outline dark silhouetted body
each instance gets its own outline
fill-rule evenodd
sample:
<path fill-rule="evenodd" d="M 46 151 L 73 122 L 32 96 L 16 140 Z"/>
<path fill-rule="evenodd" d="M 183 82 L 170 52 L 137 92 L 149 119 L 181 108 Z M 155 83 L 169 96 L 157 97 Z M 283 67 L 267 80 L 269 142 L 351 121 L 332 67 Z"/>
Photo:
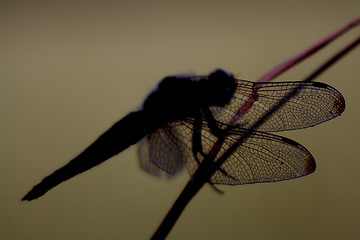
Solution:
<path fill-rule="evenodd" d="M 168 122 L 194 116 L 199 109 L 211 106 L 223 106 L 229 102 L 236 88 L 236 82 L 233 76 L 221 70 L 216 70 L 208 77 L 167 77 L 161 82 L 156 90 L 148 96 L 143 105 L 143 109 L 139 111 L 130 113 L 115 124 L 79 155 L 66 165 L 45 178 L 28 193 L 22 200 L 31 200 L 39 197 L 43 195 L 52 188 L 76 175 L 85 171 L 99 164 L 124 150 L 137 142 L 146 135 L 161 127 Z"/>
<path fill-rule="evenodd" d="M 295 88 L 301 86 L 301 91 L 283 105 L 260 126 L 259 131 L 252 132 L 250 137 L 228 158 L 214 175 L 208 181 L 215 184 L 242 184 L 260 182 L 278 181 L 307 175 L 315 170 L 315 162 L 312 156 L 303 146 L 289 139 L 268 133 L 309 127 L 324 122 L 341 114 L 345 107 L 344 99 L 338 91 L 323 83 L 296 82 L 258 83 L 242 80 L 234 79 L 232 75 L 219 69 L 207 76 L 180 76 L 166 77 L 146 99 L 141 110 L 132 112 L 116 123 L 80 154 L 63 167 L 46 177 L 29 192 L 21 200 L 33 200 L 43 195 L 48 191 L 62 182 L 101 163 L 143 139 L 140 145 L 140 165 L 149 172 L 157 175 L 159 170 L 169 174 L 177 174 L 185 165 L 192 175 L 205 156 L 209 153 L 219 137 L 224 138 L 224 144 L 218 147 L 223 149 L 235 142 L 272 106 L 280 99 Z M 229 124 L 240 107 L 247 103 L 252 103 L 251 108 L 238 117 L 225 134 L 222 129 Z"/>

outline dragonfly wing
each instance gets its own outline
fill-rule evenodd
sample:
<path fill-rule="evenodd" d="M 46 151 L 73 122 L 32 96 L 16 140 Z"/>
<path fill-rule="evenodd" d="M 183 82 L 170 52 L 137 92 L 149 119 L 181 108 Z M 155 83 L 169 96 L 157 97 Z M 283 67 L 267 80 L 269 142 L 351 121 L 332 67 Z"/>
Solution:
<path fill-rule="evenodd" d="M 142 169 L 151 174 L 156 176 L 160 176 L 165 175 L 165 176 L 170 178 L 172 175 L 161 169 L 151 160 L 151 156 L 149 154 L 151 147 L 151 143 L 152 141 L 148 138 L 151 136 L 147 136 L 142 139 L 141 139 L 137 145 L 137 149 L 139 164 Z M 155 133 L 151 134 L 154 135 L 155 138 Z"/>
<path fill-rule="evenodd" d="M 150 173 L 154 175 L 162 175 L 164 174 L 168 177 L 170 177 L 181 171 L 183 168 L 184 162 L 188 153 L 188 149 L 184 150 L 184 145 L 180 138 L 178 138 L 182 136 L 178 133 L 178 129 L 175 121 L 174 123 L 170 123 L 165 127 L 157 129 L 156 131 L 143 138 L 138 145 L 138 152 L 140 164 L 141 168 Z"/>
<path fill-rule="evenodd" d="M 315 171 L 316 165 L 313 157 L 307 149 L 298 143 L 290 139 L 283 137 L 263 132 L 253 132 L 253 134 L 245 140 L 225 162 L 220 166 L 225 173 L 218 171 L 211 177 L 211 182 L 219 184 L 228 184 L 232 185 L 256 183 L 261 182 L 273 182 L 296 178 L 307 175 Z M 230 133 L 223 146 L 223 151 L 240 139 L 247 130 L 238 128 Z"/>
<path fill-rule="evenodd" d="M 313 157 L 307 149 L 298 143 L 290 139 L 268 133 L 258 131 L 254 131 L 230 156 L 221 166 L 221 168 L 211 177 L 210 182 L 214 184 L 220 184 L 235 185 L 265 182 L 273 182 L 295 178 L 307 175 L 315 171 L 316 165 Z M 165 171 L 169 176 L 178 173 L 185 165 L 192 176 L 203 159 L 202 155 L 198 154 L 196 159 L 192 150 L 193 132 L 193 119 L 189 119 L 185 121 L 174 123 L 165 128 L 161 128 L 143 139 L 139 147 L 140 165 L 147 171 L 156 175 L 160 175 Z M 228 134 L 222 145 L 218 146 L 220 150 L 215 159 L 217 159 L 224 153 L 243 136 L 247 134 L 249 130 L 235 126 Z M 207 155 L 217 143 L 217 137 L 212 134 L 210 128 L 204 123 L 201 132 L 201 137 L 202 151 Z"/>
<path fill-rule="evenodd" d="M 247 184 L 263 182 L 272 182 L 296 178 L 307 175 L 315 171 L 316 165 L 313 157 L 307 149 L 298 143 L 290 139 L 264 132 L 254 131 L 230 156 L 221 166 L 221 169 L 215 172 L 215 174 L 211 177 L 210 182 L 214 184 L 223 184 L 232 185 Z M 215 159 L 217 159 L 224 153 L 243 136 L 247 134 L 249 130 L 241 128 L 233 128 L 227 136 L 223 144 L 219 146 L 220 150 Z M 202 135 L 201 139 L 204 154 L 208 154 L 217 142 L 217 137 L 212 135 L 208 126 L 204 125 L 202 129 Z M 189 172 L 193 176 L 198 166 L 198 164 L 191 152 L 191 134 L 185 134 L 182 136 L 184 144 L 188 142 L 186 151 L 189 152 L 186 159 Z M 184 122 L 182 126 L 183 130 L 182 133 L 186 133 L 192 126 L 190 122 Z M 202 161 L 203 157 L 199 155 L 196 157 Z"/>
<path fill-rule="evenodd" d="M 240 116 L 235 125 L 245 128 L 249 128 L 273 106 L 277 104 L 281 99 L 295 89 L 301 87 L 297 94 L 291 98 L 286 102 L 263 123 L 258 129 L 262 131 L 273 132 L 310 127 L 329 120 L 341 114 L 345 108 L 345 102 L 343 96 L 335 89 L 327 84 L 316 82 L 280 82 L 258 83 L 242 80 L 238 80 L 238 85 L 231 102 L 224 107 L 210 107 L 216 120 L 228 124 L 235 115 L 239 114 L 239 108 L 246 106 L 243 104 L 247 104 L 251 107 Z"/>

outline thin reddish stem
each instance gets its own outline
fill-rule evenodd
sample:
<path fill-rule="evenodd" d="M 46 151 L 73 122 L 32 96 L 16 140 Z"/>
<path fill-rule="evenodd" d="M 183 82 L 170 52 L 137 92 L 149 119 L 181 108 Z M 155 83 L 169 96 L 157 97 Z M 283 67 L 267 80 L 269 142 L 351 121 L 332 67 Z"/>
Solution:
<path fill-rule="evenodd" d="M 360 17 L 358 17 L 345 25 L 314 44 L 308 48 L 302 51 L 298 54 L 285 61 L 266 73 L 261 77 L 259 78 L 257 82 L 266 82 L 270 81 L 287 70 L 303 60 L 307 58 L 334 40 L 338 37 L 345 33 L 347 31 L 356 26 L 360 23 Z"/>
<path fill-rule="evenodd" d="M 216 161 L 206 161 L 210 159 L 204 160 L 183 190 L 153 236 L 152 239 L 165 239 L 168 234 L 187 205 L 195 195 L 215 172 L 226 159 L 228 155 L 232 153 L 231 151 L 239 146 L 260 124 L 278 108 L 274 106 L 271 110 L 266 113 L 260 120 L 256 122 L 246 135 L 239 139 L 239 143 L 235 144 L 222 156 Z M 315 44 L 274 68 L 259 79 L 258 82 L 266 82 L 271 80 L 285 71 L 316 52 L 348 30 L 360 23 L 360 17 L 359 17 L 344 26 Z M 350 51 L 360 43 L 360 36 L 354 41 L 352 42 L 339 52 L 332 58 L 307 77 L 305 81 L 312 80 L 344 55 Z M 251 101 L 240 107 L 239 111 L 230 123 L 235 123 L 252 105 Z M 295 91 L 287 96 L 284 101 L 291 97 L 292 94 L 296 94 Z M 215 165 L 211 165 L 211 162 L 215 162 Z"/>
<path fill-rule="evenodd" d="M 283 62 L 277 66 L 266 73 L 257 80 L 257 82 L 268 82 L 272 80 L 292 67 L 293 67 L 298 63 L 304 60 L 312 55 L 340 36 L 352 28 L 356 26 L 360 23 L 360 16 L 335 31 L 327 36 L 321 40 L 312 45 L 308 48 L 295 55 L 289 59 Z M 229 125 L 234 125 L 238 120 L 242 116 L 252 107 L 251 95 L 248 100 L 242 105 L 229 123 Z"/>

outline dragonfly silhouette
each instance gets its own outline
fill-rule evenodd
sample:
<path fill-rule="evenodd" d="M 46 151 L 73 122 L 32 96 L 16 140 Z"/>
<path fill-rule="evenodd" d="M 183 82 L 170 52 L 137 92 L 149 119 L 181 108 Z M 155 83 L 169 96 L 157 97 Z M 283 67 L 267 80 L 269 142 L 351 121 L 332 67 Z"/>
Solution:
<path fill-rule="evenodd" d="M 24 196 L 22 200 L 32 200 L 38 198 L 57 185 L 103 162 L 139 141 L 139 157 L 141 167 L 149 172 L 158 175 L 162 173 L 174 175 L 186 167 L 192 175 L 201 163 L 211 152 L 212 147 L 217 145 L 219 137 L 223 140 L 217 152 L 219 155 L 223 153 L 244 135 L 249 134 L 249 128 L 277 102 L 296 88 L 301 89 L 273 114 L 236 149 L 207 181 L 212 184 L 227 184 L 231 185 L 261 182 L 271 182 L 295 178 L 312 173 L 315 169 L 315 161 L 309 151 L 301 145 L 290 139 L 268 133 L 310 127 L 339 116 L 345 109 L 344 97 L 335 89 L 327 84 L 316 82 L 287 82 L 257 83 L 236 79 L 232 75 L 221 69 L 217 69 L 208 76 L 170 76 L 163 79 L 158 86 L 146 99 L 141 110 L 130 113 L 115 124 L 80 154 L 64 166 L 45 178 Z M 246 103 L 252 106 L 233 122 L 239 108 Z"/>

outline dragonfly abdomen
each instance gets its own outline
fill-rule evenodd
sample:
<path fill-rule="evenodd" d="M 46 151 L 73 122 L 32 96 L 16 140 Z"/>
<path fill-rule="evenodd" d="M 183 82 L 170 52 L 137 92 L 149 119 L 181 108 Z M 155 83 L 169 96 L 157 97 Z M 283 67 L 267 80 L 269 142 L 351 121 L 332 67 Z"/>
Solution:
<path fill-rule="evenodd" d="M 23 198 L 22 200 L 33 200 L 43 195 L 51 189 L 61 183 L 101 163 L 119 153 L 137 142 L 146 135 L 154 131 L 154 130 L 160 126 L 154 126 L 154 121 L 146 121 L 147 115 L 144 111 L 140 111 L 136 112 L 132 112 L 113 125 L 109 130 L 104 133 L 93 143 L 81 153 L 67 164 L 46 177 L 27 194 Z"/>

